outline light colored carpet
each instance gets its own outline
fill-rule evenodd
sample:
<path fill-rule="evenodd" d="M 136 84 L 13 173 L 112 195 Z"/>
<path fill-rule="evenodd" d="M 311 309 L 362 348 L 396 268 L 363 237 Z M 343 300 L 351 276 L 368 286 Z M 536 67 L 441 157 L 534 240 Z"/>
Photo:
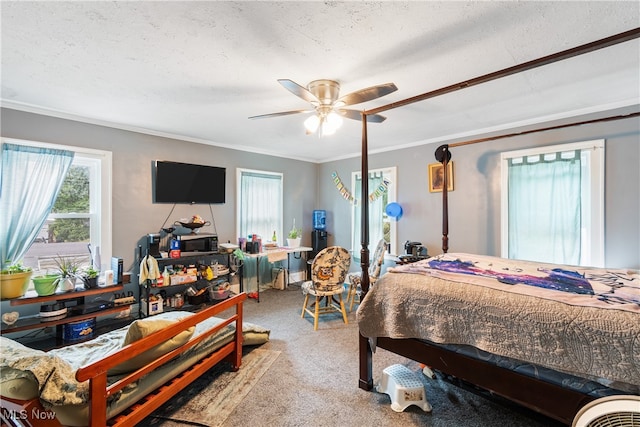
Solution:
<path fill-rule="evenodd" d="M 192 387 L 170 401 L 151 416 L 146 419 L 147 425 L 156 425 L 166 427 L 190 425 L 214 427 L 222 426 L 228 417 L 236 408 L 282 352 L 258 348 L 254 348 L 243 356 L 241 368 L 236 372 L 229 371 L 220 373 L 214 368 L 196 382 Z"/>
<path fill-rule="evenodd" d="M 381 426 L 450 427 L 561 427 L 558 423 L 494 398 L 489 399 L 453 384 L 441 375 L 434 380 L 422 376 L 428 399 L 434 410 L 428 413 L 413 405 L 401 413 L 391 410 L 389 395 L 358 389 L 358 329 L 355 309 L 348 314 L 349 323 L 345 324 L 339 314 L 322 316 L 318 330 L 313 331 L 313 318 L 300 316 L 304 297 L 298 285 L 284 290 L 267 290 L 260 293 L 260 302 L 248 299 L 244 305 L 245 320 L 271 330 L 269 341 L 246 354 L 245 358 L 258 349 L 278 352 L 278 356 L 260 376 L 248 390 L 244 398 L 229 415 L 217 413 L 216 419 L 207 422 L 200 414 L 205 412 L 210 398 L 197 396 L 215 382 L 215 388 L 221 390 L 227 386 L 217 378 L 229 371 L 229 365 L 213 368 L 202 377 L 171 401 L 173 408 L 164 407 L 163 414 L 177 413 L 181 405 L 186 407 L 191 399 L 198 399 L 203 407 L 198 410 L 197 424 L 191 421 L 177 422 L 147 418 L 144 425 L 165 427 L 214 426 L 223 422 L 222 427 L 254 426 L 259 427 L 330 427 L 343 426 L 358 427 Z M 420 366 L 415 362 L 378 348 L 373 361 L 374 382 L 378 381 L 384 368 L 397 362 L 406 366 L 412 371 L 420 373 Z M 223 392 L 231 399 L 235 391 Z"/>

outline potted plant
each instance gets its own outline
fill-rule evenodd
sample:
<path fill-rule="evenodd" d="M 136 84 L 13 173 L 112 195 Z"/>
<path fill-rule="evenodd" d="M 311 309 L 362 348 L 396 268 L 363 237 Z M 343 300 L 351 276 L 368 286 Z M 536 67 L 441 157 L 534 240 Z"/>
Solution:
<path fill-rule="evenodd" d="M 70 257 L 64 257 L 59 255 L 55 260 L 59 277 L 58 282 L 58 288 L 64 292 L 75 290 L 75 285 L 80 272 L 80 264 L 77 259 Z"/>
<path fill-rule="evenodd" d="M 0 271 L 0 299 L 9 299 L 18 298 L 24 295 L 28 287 L 29 281 L 32 274 L 32 269 L 29 267 L 23 266 L 21 261 L 15 262 L 8 260 L 6 260 Z"/>
<path fill-rule="evenodd" d="M 295 227 L 295 217 L 293 221 L 293 226 L 292 228 L 289 232 L 287 238 L 287 246 L 290 247 L 300 247 L 301 235 L 302 230 Z"/>
<path fill-rule="evenodd" d="M 86 289 L 96 288 L 97 286 L 99 271 L 92 266 L 88 266 L 82 270 L 80 276 L 83 282 Z"/>
<path fill-rule="evenodd" d="M 34 288 L 38 296 L 46 296 L 53 295 L 56 291 L 57 285 L 59 281 L 59 277 L 58 274 L 45 274 L 32 277 Z"/>

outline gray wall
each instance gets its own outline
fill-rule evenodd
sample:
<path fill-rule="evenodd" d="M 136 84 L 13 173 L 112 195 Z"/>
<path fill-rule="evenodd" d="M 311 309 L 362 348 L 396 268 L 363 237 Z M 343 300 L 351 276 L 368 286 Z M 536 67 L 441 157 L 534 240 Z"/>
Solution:
<path fill-rule="evenodd" d="M 347 184 L 352 172 L 360 169 L 360 158 L 354 158 L 325 163 L 320 165 L 153 136 L 6 109 L 2 109 L 2 136 L 6 137 L 103 149 L 113 151 L 113 253 L 125 259 L 125 270 L 133 266 L 135 249 L 141 236 L 159 229 L 169 214 L 172 205 L 156 205 L 151 202 L 151 161 L 155 159 L 171 159 L 185 162 L 204 163 L 228 168 L 227 204 L 212 206 L 220 241 L 235 240 L 235 168 L 239 167 L 284 172 L 285 210 L 284 227 L 287 231 L 295 216 L 298 225 L 304 228 L 302 245 L 309 245 L 313 209 L 326 209 L 330 245 L 337 244 L 350 248 L 351 217 L 350 204 L 339 195 L 330 174 L 335 170 Z M 633 118 L 572 127 L 452 148 L 455 190 L 449 195 L 449 251 L 468 252 L 491 255 L 500 255 L 500 193 L 499 153 L 503 151 L 539 146 L 604 138 L 606 150 L 606 266 L 640 268 L 640 120 Z M 397 166 L 398 202 L 402 205 L 404 213 L 398 224 L 398 252 L 402 253 L 402 243 L 407 240 L 419 240 L 428 247 L 430 255 L 441 252 L 441 194 L 427 192 L 427 164 L 435 162 L 433 154 L 439 143 L 370 155 L 369 168 Z M 206 206 L 191 207 L 178 205 L 167 222 L 196 213 L 206 218 L 210 216 Z"/>
<path fill-rule="evenodd" d="M 607 267 L 640 268 L 640 119 L 633 118 L 572 127 L 451 148 L 454 165 L 454 191 L 449 194 L 449 252 L 466 252 L 500 256 L 500 152 L 526 148 L 604 138 L 606 154 L 605 175 L 605 262 Z M 369 155 L 369 169 L 397 166 L 398 203 L 403 207 L 403 215 L 397 222 L 399 253 L 403 251 L 403 241 L 416 240 L 427 246 L 431 256 L 442 252 L 442 193 L 428 193 L 427 164 L 435 162 L 434 153 L 439 143 Z M 319 209 L 327 209 L 330 243 L 350 247 L 350 204 L 339 195 L 331 178 L 331 172 L 336 171 L 346 183 L 350 183 L 351 172 L 360 170 L 360 157 L 321 164 L 319 170 Z"/>
<path fill-rule="evenodd" d="M 330 245 L 339 245 L 350 248 L 351 218 L 350 204 L 340 196 L 330 175 L 335 171 L 350 185 L 351 172 L 360 170 L 360 157 L 326 163 L 320 165 L 153 136 L 7 109 L 1 109 L 2 137 L 103 149 L 113 152 L 113 254 L 124 258 L 125 270 L 136 270 L 135 252 L 141 238 L 148 233 L 158 231 L 165 221 L 169 224 L 177 219 L 197 213 L 209 220 L 210 214 L 206 206 L 177 206 L 170 216 L 171 205 L 153 205 L 151 197 L 151 161 L 159 159 L 215 165 L 227 168 L 227 204 L 212 206 L 216 227 L 221 241 L 235 241 L 235 168 L 239 167 L 280 172 L 284 172 L 284 229 L 288 230 L 294 217 L 303 230 L 303 245 L 311 245 L 312 213 L 314 209 L 326 209 Z M 640 269 L 640 120 L 636 118 L 573 127 L 452 148 L 455 190 L 449 195 L 449 251 L 500 255 L 500 183 L 499 152 L 531 147 L 604 138 L 606 153 L 605 263 L 609 267 Z M 441 253 L 441 193 L 429 193 L 427 186 L 427 164 L 435 162 L 433 154 L 440 143 L 370 155 L 370 169 L 397 166 L 397 200 L 403 207 L 403 215 L 398 222 L 398 247 L 393 253 L 402 253 L 404 240 L 417 240 L 426 245 L 431 255 Z M 39 307 L 20 306 L 20 314 L 34 314 Z M 304 270 L 304 263 L 292 259 L 292 270 Z M 16 310 L 4 300 L 1 311 Z M 354 262 L 350 270 L 358 270 L 360 265 Z M 125 290 L 134 290 L 137 284 L 132 283 Z"/>
<path fill-rule="evenodd" d="M 152 204 L 151 165 L 153 160 L 170 160 L 227 167 L 226 204 L 212 206 L 216 229 L 221 242 L 237 242 L 236 229 L 236 189 L 235 180 L 236 168 L 258 169 L 284 173 L 284 230 L 288 231 L 295 217 L 297 226 L 304 229 L 302 245 L 311 245 L 312 212 L 316 205 L 317 164 L 256 154 L 138 133 L 7 109 L 1 109 L 2 137 L 93 148 L 111 151 L 113 156 L 113 254 L 124 258 L 125 272 L 134 269 L 136 249 L 141 238 L 148 233 L 158 232 L 166 219 L 166 226 L 183 217 L 199 214 L 206 220 L 212 221 L 208 205 L 177 205 L 171 214 L 172 204 Z M 302 270 L 304 266 L 291 265 Z"/>

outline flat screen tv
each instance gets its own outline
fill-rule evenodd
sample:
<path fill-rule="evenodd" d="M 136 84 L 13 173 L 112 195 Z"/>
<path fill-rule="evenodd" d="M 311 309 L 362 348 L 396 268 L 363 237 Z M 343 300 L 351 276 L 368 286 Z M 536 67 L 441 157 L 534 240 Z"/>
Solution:
<path fill-rule="evenodd" d="M 220 204 L 225 203 L 226 168 L 209 166 L 157 160 L 154 162 L 153 199 L 154 203 L 195 204 Z"/>

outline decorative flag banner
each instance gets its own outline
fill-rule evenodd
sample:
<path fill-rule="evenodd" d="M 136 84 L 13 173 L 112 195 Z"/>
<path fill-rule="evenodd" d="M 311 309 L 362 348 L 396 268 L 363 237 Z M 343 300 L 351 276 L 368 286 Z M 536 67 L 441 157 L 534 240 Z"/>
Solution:
<path fill-rule="evenodd" d="M 351 192 L 346 188 L 338 174 L 334 171 L 331 175 L 335 185 L 342 197 L 346 200 L 355 205 L 358 205 L 358 200 L 354 198 Z M 376 188 L 373 192 L 369 194 L 368 198 L 370 203 L 376 200 L 388 191 L 388 187 L 391 181 L 384 177 L 383 180 Z"/>

